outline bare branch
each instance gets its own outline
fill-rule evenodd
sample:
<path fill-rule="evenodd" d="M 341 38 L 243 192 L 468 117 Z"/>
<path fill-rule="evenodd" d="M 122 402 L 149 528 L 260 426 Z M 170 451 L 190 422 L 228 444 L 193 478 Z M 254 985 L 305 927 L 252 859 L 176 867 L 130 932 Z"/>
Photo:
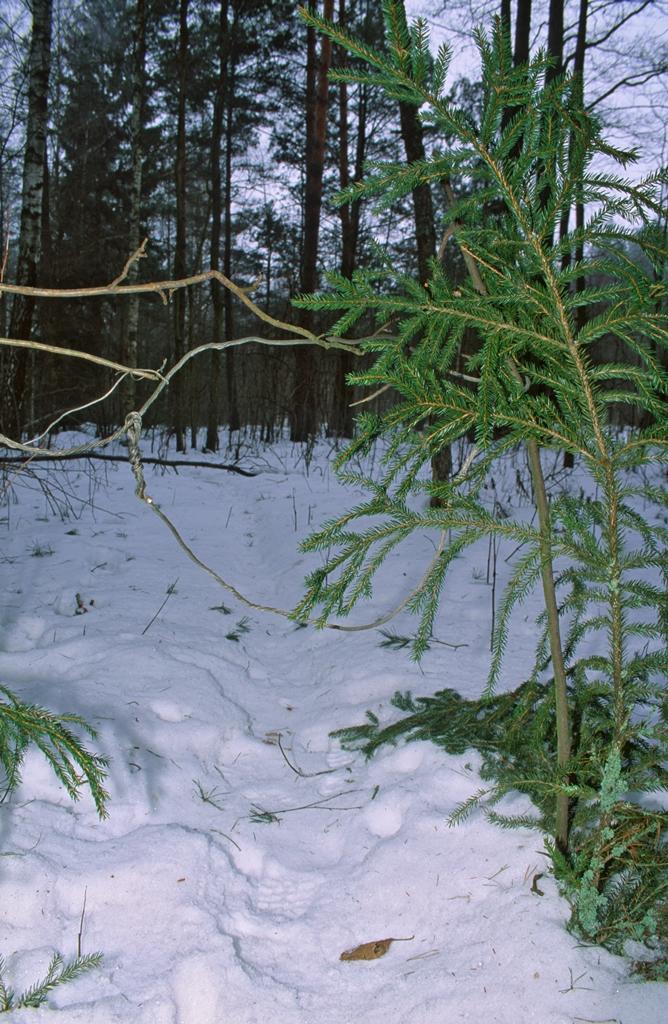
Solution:
<path fill-rule="evenodd" d="M 310 340 L 315 339 L 313 333 L 302 327 L 281 321 L 269 315 L 250 299 L 247 288 L 237 285 L 218 270 L 208 270 L 185 278 L 139 283 L 131 285 L 121 285 L 114 282 L 123 279 L 126 269 L 136 257 L 135 253 L 127 263 L 122 274 L 109 285 L 76 289 L 61 289 L 32 287 L 0 283 L 0 292 L 25 295 L 37 298 L 66 299 L 97 297 L 113 295 L 157 294 L 166 305 L 173 292 L 190 286 L 199 284 L 212 280 L 216 280 L 238 297 L 258 318 L 280 330 L 297 334 Z M 257 287 L 255 282 L 250 288 Z"/>
<path fill-rule="evenodd" d="M 351 408 L 365 404 L 380 396 L 391 388 L 391 384 L 386 384 L 370 394 L 360 399 L 350 403 L 349 406 Z"/>
<path fill-rule="evenodd" d="M 128 463 L 127 455 L 115 455 L 93 451 L 82 454 L 78 453 L 60 453 L 48 455 L 31 455 L 28 460 L 20 456 L 0 456 L 0 465 L 13 464 L 23 467 L 37 463 L 53 461 L 69 461 L 84 458 L 110 462 L 117 462 Z M 247 477 L 254 477 L 259 474 L 252 470 L 248 470 L 234 464 L 221 463 L 202 460 L 180 459 L 165 459 L 153 457 L 142 457 L 143 464 L 147 464 L 176 469 L 183 468 L 201 468 L 223 470 Z"/>
<path fill-rule="evenodd" d="M 668 62 L 646 72 L 633 74 L 621 79 L 598 97 L 586 106 L 586 110 L 590 111 L 621 88 L 634 88 L 646 84 L 647 82 L 668 72 Z"/>
<path fill-rule="evenodd" d="M 23 340 L 11 338 L 0 337 L 0 345 L 31 349 L 70 358 L 80 359 L 100 365 L 124 374 L 131 374 L 139 378 L 159 381 L 163 379 L 161 372 L 153 369 L 134 368 L 93 354 L 72 349 L 48 344 L 32 340 Z M 6 287 L 0 284 L 0 289 Z"/>
<path fill-rule="evenodd" d="M 58 416 L 42 431 L 26 444 L 30 446 L 35 445 L 38 441 L 45 437 L 64 419 L 74 414 L 82 412 L 100 403 L 110 396 L 127 377 L 127 374 L 120 374 L 110 387 L 101 395 L 88 402 L 76 407 L 67 409 Z"/>
<path fill-rule="evenodd" d="M 142 458 L 139 446 L 141 430 L 141 416 L 136 412 L 131 412 L 126 419 L 125 427 L 128 441 L 128 456 L 136 483 L 135 492 L 138 498 L 147 504 L 168 528 L 181 548 L 193 562 L 244 605 L 251 608 L 276 614 L 289 619 L 292 615 L 292 611 L 255 602 L 249 599 L 210 566 L 199 558 L 184 539 L 177 528 L 148 493 L 142 467 Z M 355 625 L 346 625 L 339 623 L 326 623 L 325 628 L 346 632 L 365 631 L 378 628 L 391 620 L 409 604 L 423 588 L 426 580 L 442 555 L 447 539 L 447 531 L 442 531 L 434 555 L 416 586 L 406 595 L 398 605 L 372 622 Z M 479 452 L 477 448 L 473 447 L 453 481 L 465 479 Z"/>
<path fill-rule="evenodd" d="M 359 346 L 365 339 L 345 340 L 337 337 L 319 336 L 304 328 L 275 319 L 266 313 L 249 298 L 248 292 L 257 287 L 257 281 L 249 289 L 238 286 L 219 271 L 210 270 L 185 278 L 129 285 L 119 284 L 126 276 L 133 262 L 144 255 L 145 241 L 126 263 L 121 274 L 108 286 L 79 289 L 54 289 L 0 284 L 0 292 L 29 295 L 38 298 L 72 299 L 99 296 L 156 293 L 166 302 L 173 291 L 215 279 L 231 291 L 260 319 L 278 329 L 291 334 L 290 338 L 270 339 L 254 335 L 221 342 L 212 342 L 190 349 L 167 372 L 137 369 L 87 353 L 34 341 L 0 338 L 0 344 L 46 352 L 64 357 L 82 359 L 114 370 L 123 376 L 109 390 L 114 389 L 123 377 L 130 374 L 156 382 L 155 387 L 140 409 L 129 414 L 124 425 L 105 438 L 98 438 L 69 449 L 57 451 L 35 447 L 0 435 L 0 444 L 28 455 L 24 465 L 35 459 L 69 459 L 83 456 L 110 443 L 125 434 L 128 440 L 128 456 L 135 479 L 137 497 L 150 507 L 168 528 L 181 548 L 194 563 L 246 606 L 290 618 L 292 611 L 251 601 L 216 571 L 201 560 L 183 538 L 177 528 L 147 492 L 142 463 L 158 461 L 142 458 L 139 445 L 143 417 L 171 381 L 183 368 L 189 360 L 207 351 L 217 351 L 250 343 L 275 346 L 291 346 L 316 345 L 325 349 L 336 349 L 360 355 Z M 420 590 L 442 553 L 446 542 L 446 533 L 442 532 L 436 551 L 420 581 L 395 608 L 370 623 L 357 625 L 327 623 L 327 628 L 350 632 L 373 629 L 388 622 L 407 606 Z M 457 477 L 465 477 L 478 451 L 473 449 Z M 97 399 L 80 408 L 89 407 L 102 399 Z M 96 457 L 114 459 L 118 457 L 101 455 Z M 385 329 L 385 325 L 375 332 L 375 336 Z M 19 461 L 11 458 L 7 462 Z"/>
<path fill-rule="evenodd" d="M 124 426 L 121 426 L 105 438 L 96 438 L 77 446 L 68 449 L 58 450 L 43 448 L 17 441 L 0 433 L 0 445 L 18 451 L 22 451 L 29 457 L 26 461 L 26 465 L 34 456 L 43 456 L 58 460 L 64 458 L 82 456 L 89 452 L 113 442 L 124 434 Z"/>
<path fill-rule="evenodd" d="M 637 8 L 627 13 L 611 26 L 610 29 L 597 39 L 588 40 L 585 44 L 585 49 L 590 49 L 599 46 L 610 38 L 627 22 L 640 13 L 652 3 L 652 0 L 643 0 Z"/>
<path fill-rule="evenodd" d="M 111 286 L 113 288 L 117 287 L 127 276 L 133 264 L 143 258 L 146 258 L 146 246 L 148 242 L 148 238 L 145 238 L 139 247 L 128 259 L 121 273 L 112 281 Z"/>
<path fill-rule="evenodd" d="M 219 351 L 227 348 L 250 343 L 286 347 L 308 345 L 316 345 L 325 349 L 339 349 L 359 355 L 358 346 L 363 339 L 352 341 L 313 335 L 309 338 L 269 339 L 254 335 L 218 343 L 208 343 L 190 350 L 165 374 L 155 370 L 137 370 L 90 354 L 31 341 L 18 341 L 14 339 L 0 339 L 0 343 L 46 351 L 59 355 L 82 359 L 113 368 L 126 375 L 133 374 L 159 382 L 139 410 L 139 414 L 142 418 L 170 382 L 189 360 L 207 351 Z M 107 445 L 122 436 L 126 428 L 122 426 L 105 438 L 97 438 L 78 446 L 61 450 L 48 449 L 17 441 L 0 434 L 0 444 L 14 450 L 25 452 L 28 456 L 41 455 L 57 458 L 73 457 Z"/>

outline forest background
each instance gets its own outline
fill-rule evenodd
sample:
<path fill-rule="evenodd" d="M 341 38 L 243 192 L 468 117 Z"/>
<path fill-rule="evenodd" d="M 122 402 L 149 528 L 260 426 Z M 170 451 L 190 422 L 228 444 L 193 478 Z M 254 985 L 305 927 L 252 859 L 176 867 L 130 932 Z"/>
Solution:
<path fill-rule="evenodd" d="M 433 138 L 410 104 L 395 102 L 369 84 L 328 83 L 328 71 L 353 59 L 300 21 L 291 0 L 83 0 L 35 0 L 6 6 L 0 22 L 0 218 L 3 242 L 2 281 L 51 289 L 82 288 L 111 284 L 147 238 L 142 257 L 129 265 L 124 283 L 184 278 L 212 268 L 234 280 L 266 314 L 319 333 L 329 326 L 311 310 L 291 310 L 292 297 L 318 288 L 327 269 L 348 277 L 375 258 L 377 242 L 397 267 L 427 280 L 429 260 L 437 256 L 453 277 L 466 274 L 454 240 L 440 239 L 439 226 L 448 197 L 441 188 L 420 184 L 411 197 L 380 211 L 364 198 L 334 206 L 332 196 L 361 178 L 369 161 L 416 161 L 447 140 Z M 453 0 L 408 8 L 428 14 L 433 28 L 455 47 L 454 98 L 475 117 L 482 95 L 470 37 L 471 27 L 499 14 L 507 25 L 516 64 L 542 45 L 560 70 L 582 72 L 585 105 L 602 117 L 611 138 L 644 151 L 643 169 L 665 164 L 668 103 L 668 5 L 662 0 Z M 168 427 L 180 451 L 203 442 L 212 451 L 242 427 L 271 442 L 287 425 L 292 441 L 309 441 L 323 431 L 336 438 L 352 435 L 355 394 L 346 390 L 346 376 L 358 360 L 348 352 L 250 345 L 207 353 L 187 365 L 144 421 Z M 172 293 L 169 303 L 154 295 L 35 302 L 30 296 L 0 293 L 0 335 L 86 351 L 130 366 L 169 366 L 194 346 L 257 334 L 257 320 L 218 280 Z M 36 436 L 63 414 L 110 390 L 107 400 L 64 417 L 63 427 L 93 420 L 101 436 L 118 426 L 142 398 L 144 385 L 101 367 L 30 350 L 0 345 L 0 433 L 14 439 Z M 314 8 L 378 48 L 383 46 L 382 4 L 371 0 L 324 0 Z M 629 358 L 603 341 L 598 345 L 600 359 Z M 393 401 L 386 391 L 374 405 Z M 458 195 L 472 185 L 458 181 Z"/>
<path fill-rule="evenodd" d="M 398 391 L 407 401 L 386 415 L 411 424 L 390 443 L 383 482 L 347 475 L 370 490 L 373 499 L 323 526 L 301 549 L 328 552 L 294 614 L 302 625 L 314 609 L 346 616 L 394 544 L 416 529 L 439 527 L 441 539 L 419 586 L 391 613 L 362 628 L 373 629 L 407 606 L 422 617 L 412 648 L 416 658 L 428 648 L 444 571 L 463 548 L 484 538 L 505 534 L 523 549 L 492 627 L 490 689 L 505 649 L 511 610 L 541 578 L 545 606 L 533 677 L 497 705 L 514 716 L 521 742 L 489 768 L 496 780 L 489 804 L 517 786 L 542 794 L 550 855 L 570 895 L 577 933 L 621 952 L 628 938 L 663 942 L 661 958 L 641 970 L 666 977 L 665 816 L 623 801 L 624 793 L 665 788 L 665 732 L 652 731 L 655 712 L 665 724 L 665 689 L 648 678 L 667 669 L 666 652 L 629 644 L 666 637 L 665 532 L 623 500 L 665 501 L 665 489 L 647 481 L 665 437 L 666 222 L 664 213 L 668 10 L 660 0 L 440 4 L 432 19 L 461 50 L 450 97 L 462 115 L 440 100 L 448 54 L 430 55 L 424 24 L 409 33 L 402 4 L 326 0 L 309 12 L 285 2 L 58 3 L 35 0 L 30 8 L 15 6 L 3 22 L 0 196 L 4 243 L 0 287 L 0 445 L 49 460 L 51 434 L 93 421 L 99 437 L 58 455 L 75 458 L 125 434 L 137 490 L 197 565 L 256 611 L 279 610 L 247 600 L 197 558 L 145 487 L 139 446 L 141 427 L 156 428 L 161 451 L 240 446 L 245 433 L 269 445 L 287 432 L 292 443 L 352 437 L 357 399 L 348 374 L 375 390 L 364 398 L 365 410 L 382 411 Z M 519 442 L 527 448 L 538 529 L 511 522 L 495 500 L 493 514 L 467 488 Z M 55 720 L 2 689 L 0 758 L 12 791 L 24 752 Z M 590 155 L 616 156 L 598 135 L 598 118 L 613 141 L 645 149 L 641 171 L 662 164 L 664 172 L 639 186 L 584 170 Z M 549 499 L 538 447 L 553 449 L 565 467 L 581 456 L 600 493 Z M 90 755 L 62 732 L 104 816 L 106 759 Z M 469 30 L 495 16 L 492 47 L 478 35 L 485 84 L 470 57 Z M 372 415 L 358 422 L 358 437 L 344 459 L 374 446 L 383 421 Z M 345 740 L 387 741 L 374 716 L 339 735 Z M 635 234 L 596 223 L 628 216 L 639 204 L 647 231 Z M 611 652 L 572 659 L 585 635 L 603 632 Z M 431 699 L 397 695 L 410 730 Z M 474 435 L 477 446 L 453 473 L 449 445 Z M 46 753 L 58 777 L 75 797 L 82 776 Z M 474 723 L 497 716 L 490 692 L 472 703 Z M 388 350 L 366 374 L 357 352 L 366 335 L 366 352 Z M 405 499 L 414 487 L 430 495 L 428 510 L 416 513 Z M 355 535 L 350 521 L 383 514 L 387 522 Z M 423 489 L 416 474 L 430 458 L 435 482 Z M 587 221 L 586 198 L 603 206 L 601 217 Z M 662 571 L 663 587 L 630 575 Z M 554 692 L 537 678 L 552 663 Z M 656 622 L 635 621 L 640 607 L 656 612 Z M 455 813 L 461 816 L 487 796 L 483 790 Z M 603 600 L 610 614 L 583 617 Z M 614 259 L 596 259 L 614 237 Z M 563 645 L 559 621 L 574 613 Z M 525 712 L 533 722 L 530 742 L 521 726 Z M 555 571 L 561 553 L 578 565 Z M 637 472 L 641 487 L 624 482 L 625 471 Z M 389 332 L 398 320 L 403 352 Z M 618 425 L 638 427 L 628 443 Z M 549 58 L 526 63 L 541 45 Z M 560 608 L 557 587 L 573 586 Z M 88 610 L 77 590 L 75 615 Z M 634 154 L 615 154 L 625 167 Z M 642 544 L 629 548 L 629 529 Z"/>

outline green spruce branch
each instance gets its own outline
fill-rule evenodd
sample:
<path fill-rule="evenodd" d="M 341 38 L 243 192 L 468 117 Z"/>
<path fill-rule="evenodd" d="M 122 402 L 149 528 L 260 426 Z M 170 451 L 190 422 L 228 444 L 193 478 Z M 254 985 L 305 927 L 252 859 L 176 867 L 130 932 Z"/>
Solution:
<path fill-rule="evenodd" d="M 0 719 L 0 764 L 5 776 L 5 796 L 13 791 L 22 779 L 20 773 L 26 750 L 31 745 L 36 746 L 45 757 L 56 776 L 73 800 L 79 800 L 83 785 L 88 785 L 100 818 L 106 818 L 109 795 L 104 786 L 108 765 L 107 758 L 90 752 L 73 732 L 73 726 L 95 740 L 97 732 L 78 715 L 67 714 L 59 717 L 40 706 L 23 702 L 10 690 L 0 684 Z"/>
<path fill-rule="evenodd" d="M 635 183 L 622 174 L 592 170 L 601 155 L 625 169 L 637 156 L 608 145 L 595 117 L 583 110 L 579 82 L 566 76 L 552 78 L 543 55 L 516 69 L 499 24 L 491 36 L 476 35 L 483 66 L 483 104 L 478 122 L 455 106 L 447 92 L 448 47 L 432 59 L 424 22 L 408 24 L 402 2 L 385 0 L 386 45 L 377 52 L 309 11 L 302 17 L 368 66 L 344 71 L 345 79 L 380 85 L 390 97 L 414 104 L 444 146 L 430 157 L 409 165 L 377 163 L 339 199 L 370 199 L 389 207 L 421 185 L 440 183 L 449 200 L 444 229 L 460 246 L 469 280 L 454 283 L 436 260 L 426 285 L 383 264 L 348 281 L 331 274 L 324 292 L 300 298 L 298 305 L 336 316 L 334 331 L 350 330 L 365 314 L 394 327 L 363 344 L 375 362 L 349 378 L 358 386 L 393 388 L 399 399 L 385 414 L 361 416 L 356 440 L 337 460 L 341 478 L 365 489 L 370 497 L 319 529 L 303 547 L 325 553 L 324 564 L 309 577 L 297 618 L 318 609 L 322 625 L 332 613 L 345 615 L 371 594 L 375 577 L 390 552 L 418 530 L 439 532 L 438 556 L 406 606 L 420 618 L 411 649 L 418 658 L 429 646 L 438 605 L 453 560 L 484 537 L 507 537 L 518 551 L 494 628 L 488 692 L 474 709 L 444 690 L 435 704 L 407 706 L 408 718 L 383 729 L 372 716 L 357 734 L 368 750 L 405 732 L 483 750 L 492 785 L 469 805 L 494 802 L 513 786 L 531 794 L 552 837 L 552 856 L 573 905 L 574 928 L 613 947 L 624 936 L 665 942 L 665 821 L 626 796 L 666 786 L 667 712 L 664 687 L 668 652 L 668 532 L 636 510 L 640 501 L 666 507 L 665 490 L 642 479 L 647 470 L 668 461 L 668 285 L 668 251 L 661 231 L 663 171 Z M 544 596 L 533 677 L 509 704 L 492 691 L 512 636 L 512 613 L 539 586 Z M 489 513 L 482 488 L 496 462 L 518 446 L 527 453 L 537 526 Z M 548 495 L 540 455 L 547 450 L 577 459 L 597 496 Z M 424 470 L 442 447 L 473 433 L 476 442 L 465 471 L 437 484 L 424 483 Z M 370 479 L 348 470 L 349 462 L 382 437 L 387 443 L 379 473 Z M 610 415 L 621 404 L 642 426 L 618 431 Z M 616 931 L 605 921 L 630 891 L 638 890 Z M 577 203 L 596 211 L 570 231 L 566 212 Z M 615 342 L 623 357 L 599 360 L 595 348 L 602 340 Z M 438 508 L 419 508 L 422 496 L 438 497 Z M 527 714 L 518 732 L 507 718 Z"/>
<path fill-rule="evenodd" d="M 24 992 L 17 996 L 11 989 L 7 988 L 4 980 L 5 962 L 0 955 L 0 1013 L 27 1008 L 35 1009 L 43 1005 L 54 988 L 75 980 L 84 973 L 99 966 L 102 961 L 102 953 L 79 956 L 66 963 L 61 954 L 55 953 L 50 962 L 45 977 L 31 986 Z"/>

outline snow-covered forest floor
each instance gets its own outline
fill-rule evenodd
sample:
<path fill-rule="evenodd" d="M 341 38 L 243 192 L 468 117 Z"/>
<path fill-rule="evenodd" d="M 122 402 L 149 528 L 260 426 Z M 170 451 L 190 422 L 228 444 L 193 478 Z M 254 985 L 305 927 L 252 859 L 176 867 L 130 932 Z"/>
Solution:
<path fill-rule="evenodd" d="M 5 981 L 19 993 L 43 975 L 54 949 L 75 957 L 80 930 L 82 953 L 103 952 L 103 966 L 54 991 L 46 1008 L 13 1012 L 12 1021 L 148 1024 L 551 1024 L 587 1021 L 654 1024 L 666 1019 L 666 986 L 633 980 L 624 961 L 598 948 L 583 948 L 565 929 L 568 908 L 548 872 L 538 832 L 498 830 L 477 814 L 455 829 L 446 824 L 449 813 L 480 786 L 475 753 L 451 757 L 427 741 L 382 749 L 373 760 L 342 749 L 330 731 L 362 722 L 368 708 L 388 720 L 395 690 L 424 695 L 449 685 L 469 696 L 480 694 L 488 669 L 491 602 L 486 543 L 456 563 L 434 633 L 438 639 L 465 646 L 434 645 L 418 667 L 405 652 L 382 649 L 378 630 L 347 632 L 298 627 L 283 617 L 246 608 L 187 559 L 163 524 L 136 498 L 129 466 L 81 461 L 53 469 L 15 480 L 0 532 L 3 591 L 0 612 L 0 683 L 57 713 L 78 712 L 99 731 L 95 749 L 111 757 L 109 819 L 99 822 L 89 795 L 72 805 L 39 753 L 28 752 L 21 788 L 0 807 L 0 951 L 6 958 Z M 258 472 L 252 479 L 211 469 L 146 470 L 148 488 L 197 554 L 256 602 L 291 608 L 316 557 L 299 554 L 298 544 L 316 525 L 360 499 L 334 479 L 327 445 L 318 446 L 308 468 L 299 449 L 284 445 L 242 454 L 241 465 Z M 401 601 L 433 553 L 433 537 L 416 537 L 389 558 L 373 599 L 351 621 L 367 623 Z M 509 687 L 522 682 L 532 664 L 536 603 L 528 602 L 517 617 L 503 678 Z M 339 954 L 367 941 L 399 938 L 379 960 L 342 961 Z M 489 497 L 517 509 L 516 465 L 509 465 Z M 408 635 L 416 623 L 405 611 L 389 627 Z M 511 551 L 498 551 L 498 597 Z M 76 615 L 78 593 L 87 611 Z"/>

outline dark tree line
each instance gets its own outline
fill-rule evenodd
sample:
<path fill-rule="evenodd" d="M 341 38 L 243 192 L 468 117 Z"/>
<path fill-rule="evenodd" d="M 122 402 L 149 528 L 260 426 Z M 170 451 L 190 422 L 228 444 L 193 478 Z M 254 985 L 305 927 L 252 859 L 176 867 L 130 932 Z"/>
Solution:
<path fill-rule="evenodd" d="M 440 258 L 454 275 L 462 272 L 454 245 L 441 245 L 439 221 L 448 196 L 423 183 L 414 190 L 412 201 L 379 212 L 353 198 L 336 208 L 330 197 L 361 177 L 366 161 L 421 160 L 430 148 L 448 141 L 433 138 L 414 106 L 385 99 L 371 85 L 330 80 L 330 69 L 344 66 L 347 57 L 301 24 L 291 0 L 101 0 L 32 0 L 29 10 L 0 32 L 5 77 L 0 115 L 0 213 L 7 250 L 5 280 L 56 288 L 93 286 L 110 282 L 147 237 L 146 256 L 129 266 L 128 281 L 181 277 L 212 267 L 246 288 L 268 313 L 322 331 L 311 312 L 290 310 L 292 296 L 319 288 L 325 268 L 348 276 L 371 259 L 371 238 L 382 239 L 393 260 L 426 281 L 430 260 Z M 179 450 L 198 443 L 216 449 L 222 425 L 232 432 L 251 424 L 268 440 L 286 424 L 293 440 L 305 441 L 323 429 L 338 436 L 351 434 L 352 418 L 345 382 L 351 355 L 250 346 L 195 362 L 173 383 L 168 401 L 154 414 L 174 432 Z M 175 292 L 167 308 L 157 300 L 100 298 L 84 302 L 0 300 L 1 334 L 83 349 L 131 365 L 154 366 L 173 361 L 195 345 L 257 333 L 258 327 L 227 290 L 213 280 L 209 287 Z M 581 78 L 584 102 L 607 102 L 618 93 L 613 72 L 604 81 L 596 70 L 595 95 L 587 86 L 588 62 L 615 44 L 647 7 L 665 15 L 662 2 L 598 4 L 587 0 L 492 0 L 475 5 L 479 14 L 501 16 L 508 28 L 508 44 L 516 66 L 527 61 L 532 41 L 542 39 L 553 59 L 551 75 L 573 70 Z M 110 384 L 92 367 L 76 373 L 62 359 L 1 347 L 0 431 L 11 437 L 36 435 L 60 411 L 72 408 Z M 318 10 L 376 46 L 382 46 L 382 5 L 376 0 L 319 0 Z M 100 431 L 116 424 L 141 398 L 142 384 L 127 380 L 94 414 Z M 637 56 L 636 84 L 664 73 L 665 54 L 650 48 Z M 452 84 L 457 98 L 475 117 L 480 89 L 473 75 Z M 471 5 L 453 0 L 445 10 L 461 17 Z M 581 221 L 586 212 L 578 207 L 562 215 Z M 626 64 L 619 79 L 634 76 Z"/>

